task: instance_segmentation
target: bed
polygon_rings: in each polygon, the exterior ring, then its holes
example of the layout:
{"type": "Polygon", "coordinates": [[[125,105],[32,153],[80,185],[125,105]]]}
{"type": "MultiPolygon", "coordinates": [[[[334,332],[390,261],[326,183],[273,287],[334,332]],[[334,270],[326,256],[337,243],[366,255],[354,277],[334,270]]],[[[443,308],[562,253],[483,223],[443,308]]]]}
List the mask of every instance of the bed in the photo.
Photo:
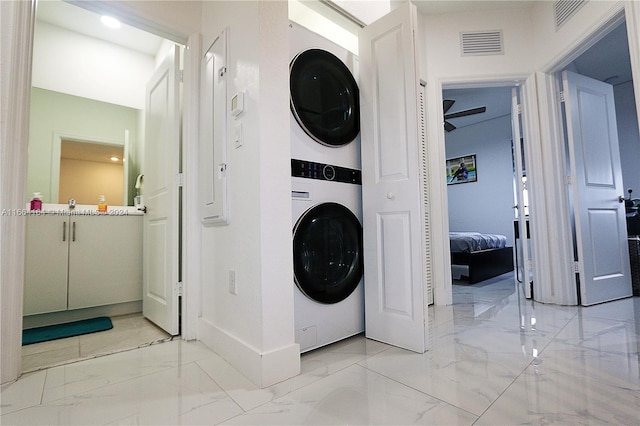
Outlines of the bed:
{"type": "Polygon", "coordinates": [[[464,274],[468,279],[469,283],[473,284],[514,270],[513,257],[513,247],[507,245],[506,235],[484,234],[476,232],[449,232],[450,237],[451,259],[452,266],[463,266],[467,268],[466,274],[464,274]]]}

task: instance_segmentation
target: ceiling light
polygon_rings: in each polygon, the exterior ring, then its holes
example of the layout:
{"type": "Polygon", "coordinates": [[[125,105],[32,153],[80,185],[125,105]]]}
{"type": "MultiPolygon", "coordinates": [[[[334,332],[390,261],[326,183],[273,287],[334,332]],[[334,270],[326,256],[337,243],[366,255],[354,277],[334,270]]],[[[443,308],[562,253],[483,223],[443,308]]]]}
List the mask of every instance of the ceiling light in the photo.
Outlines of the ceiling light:
{"type": "Polygon", "coordinates": [[[118,160],[119,162],[119,157],[115,156],[111,156],[113,157],[110,157],[111,161],[117,162],[118,160]]]}
{"type": "Polygon", "coordinates": [[[119,20],[113,17],[109,16],[102,16],[101,18],[101,22],[106,26],[110,28],[116,29],[120,28],[121,25],[119,20]]]}

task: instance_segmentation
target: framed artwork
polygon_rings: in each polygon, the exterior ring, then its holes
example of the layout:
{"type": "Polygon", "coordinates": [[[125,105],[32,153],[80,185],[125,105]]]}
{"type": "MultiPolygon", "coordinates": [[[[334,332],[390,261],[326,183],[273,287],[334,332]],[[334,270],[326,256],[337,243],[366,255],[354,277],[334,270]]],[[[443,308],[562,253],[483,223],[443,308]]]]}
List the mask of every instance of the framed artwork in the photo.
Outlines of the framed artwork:
{"type": "Polygon", "coordinates": [[[465,155],[465,156],[448,159],[446,161],[446,176],[448,185],[463,183],[476,182],[477,178],[476,154],[465,155]]]}

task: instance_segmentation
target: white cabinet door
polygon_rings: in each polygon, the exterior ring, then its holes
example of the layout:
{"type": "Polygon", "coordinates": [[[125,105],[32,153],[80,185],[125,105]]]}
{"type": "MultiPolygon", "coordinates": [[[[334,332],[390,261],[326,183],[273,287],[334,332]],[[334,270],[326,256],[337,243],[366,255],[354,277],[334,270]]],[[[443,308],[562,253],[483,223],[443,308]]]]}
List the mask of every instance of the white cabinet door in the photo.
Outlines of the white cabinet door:
{"type": "Polygon", "coordinates": [[[69,290],[68,309],[76,309],[142,300],[142,216],[72,216],[70,222],[69,279],[69,290]]]}
{"type": "Polygon", "coordinates": [[[68,216],[48,215],[40,215],[27,217],[24,301],[23,315],[31,315],[52,312],[67,310],[67,284],[69,221],[68,216]]]}

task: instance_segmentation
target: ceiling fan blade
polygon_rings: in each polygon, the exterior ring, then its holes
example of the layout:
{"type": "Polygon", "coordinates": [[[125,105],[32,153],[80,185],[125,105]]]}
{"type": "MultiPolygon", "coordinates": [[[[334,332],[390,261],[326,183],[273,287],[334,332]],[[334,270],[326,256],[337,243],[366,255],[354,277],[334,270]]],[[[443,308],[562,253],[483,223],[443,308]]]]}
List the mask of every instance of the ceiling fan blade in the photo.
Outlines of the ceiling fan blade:
{"type": "Polygon", "coordinates": [[[455,100],[445,99],[443,101],[443,110],[445,114],[446,114],[451,107],[452,107],[455,102],[455,100]]]}
{"type": "Polygon", "coordinates": [[[482,107],[474,108],[461,111],[445,115],[444,119],[449,119],[462,117],[486,112],[486,108],[487,107],[483,106],[482,107]]]}
{"type": "Polygon", "coordinates": [[[445,131],[450,132],[456,129],[456,127],[450,123],[446,121],[444,123],[444,127],[445,131]]]}

